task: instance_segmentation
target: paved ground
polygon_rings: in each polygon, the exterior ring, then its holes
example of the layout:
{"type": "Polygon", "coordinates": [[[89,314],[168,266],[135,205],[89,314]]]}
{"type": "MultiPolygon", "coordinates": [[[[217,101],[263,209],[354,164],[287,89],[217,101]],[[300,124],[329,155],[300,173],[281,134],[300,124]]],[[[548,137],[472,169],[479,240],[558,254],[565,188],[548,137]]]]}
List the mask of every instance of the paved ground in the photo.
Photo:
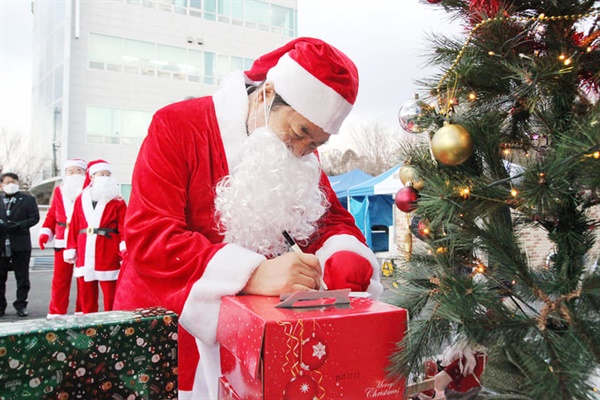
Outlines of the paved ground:
{"type": "MultiPolygon", "coordinates": [[[[15,299],[16,295],[16,283],[13,271],[9,272],[7,282],[6,291],[7,307],[5,316],[0,317],[0,323],[9,322],[20,320],[38,318],[45,318],[48,311],[51,283],[53,271],[53,249],[43,251],[35,250],[32,254],[32,261],[30,264],[30,280],[31,288],[28,299],[29,303],[27,308],[29,313],[28,317],[18,317],[12,303],[15,299]]],[[[73,279],[70,297],[70,302],[69,313],[73,313],[74,309],[76,290],[75,282],[73,279]]]]}

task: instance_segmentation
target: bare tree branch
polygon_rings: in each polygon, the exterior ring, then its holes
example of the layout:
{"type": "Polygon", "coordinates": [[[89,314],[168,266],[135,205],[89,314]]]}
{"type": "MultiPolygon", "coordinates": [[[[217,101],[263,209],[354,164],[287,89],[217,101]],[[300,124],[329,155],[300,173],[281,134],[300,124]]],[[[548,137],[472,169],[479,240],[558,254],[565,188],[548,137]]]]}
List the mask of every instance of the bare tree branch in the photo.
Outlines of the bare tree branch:
{"type": "Polygon", "coordinates": [[[354,122],[342,135],[348,135],[347,143],[350,148],[344,152],[331,150],[321,154],[322,167],[328,175],[338,175],[356,168],[375,176],[387,170],[402,161],[398,157],[402,143],[411,139],[399,127],[395,130],[376,123],[354,122]]]}
{"type": "Polygon", "coordinates": [[[29,139],[23,134],[0,125],[0,173],[7,172],[13,172],[17,174],[22,188],[27,189],[33,184],[33,182],[41,176],[45,164],[49,162],[50,157],[32,153],[29,144],[29,139]]]}

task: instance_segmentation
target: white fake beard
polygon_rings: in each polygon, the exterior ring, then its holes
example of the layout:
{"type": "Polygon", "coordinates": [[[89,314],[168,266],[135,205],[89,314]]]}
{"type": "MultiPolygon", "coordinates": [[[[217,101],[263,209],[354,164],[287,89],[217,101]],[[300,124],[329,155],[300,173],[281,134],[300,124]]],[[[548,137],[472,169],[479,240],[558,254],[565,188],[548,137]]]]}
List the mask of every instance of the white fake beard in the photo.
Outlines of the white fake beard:
{"type": "Polygon", "coordinates": [[[95,177],[90,188],[91,192],[90,193],[92,201],[102,201],[107,202],[121,195],[118,185],[116,181],[113,177],[105,176],[99,176],[95,177]]]}
{"type": "Polygon", "coordinates": [[[232,173],[224,178],[217,186],[215,204],[219,219],[219,228],[225,236],[225,242],[237,244],[268,257],[279,255],[289,250],[281,231],[285,230],[297,241],[302,243],[316,230],[317,222],[329,206],[326,197],[319,187],[320,169],[316,155],[312,154],[299,158],[293,155],[284,143],[268,128],[257,128],[245,141],[240,157],[240,163],[234,167],[232,173]]]}
{"type": "Polygon", "coordinates": [[[63,180],[63,191],[66,196],[66,200],[73,202],[77,196],[81,193],[85,179],[85,176],[80,174],[74,174],[72,175],[64,176],[62,180],[63,180]]]}

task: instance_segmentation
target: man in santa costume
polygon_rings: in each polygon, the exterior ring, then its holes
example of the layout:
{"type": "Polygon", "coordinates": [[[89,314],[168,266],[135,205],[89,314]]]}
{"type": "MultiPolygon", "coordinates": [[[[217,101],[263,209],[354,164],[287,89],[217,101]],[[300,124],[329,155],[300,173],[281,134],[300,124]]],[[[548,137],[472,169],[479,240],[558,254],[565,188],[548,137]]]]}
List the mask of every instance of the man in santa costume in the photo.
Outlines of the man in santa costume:
{"type": "MultiPolygon", "coordinates": [[[[64,173],[61,184],[54,189],[50,206],[44,222],[39,234],[39,247],[44,250],[49,241],[54,240],[54,267],[51,288],[51,296],[47,318],[52,319],[67,315],[73,268],[73,264],[65,262],[63,256],[63,251],[66,245],[66,238],[72,215],[74,201],[83,188],[87,166],[87,162],[81,159],[69,159],[64,162],[64,173]]],[[[76,300],[75,313],[81,312],[80,302],[76,300]]]]}
{"type": "Polygon", "coordinates": [[[350,215],[340,204],[319,164],[315,150],[337,132],[352,108],[358,92],[358,72],[352,61],[339,50],[318,39],[299,38],[257,59],[249,71],[232,73],[213,96],[188,100],[165,107],[156,113],[139,153],[133,173],[133,186],[126,222],[128,255],[121,272],[115,302],[116,309],[156,306],[169,308],[180,315],[179,346],[179,399],[215,399],[220,368],[216,330],[222,296],[245,293],[272,296],[295,291],[325,289],[319,284],[322,277],[329,289],[351,288],[356,291],[370,291],[376,298],[382,291],[376,259],[350,215]],[[287,231],[304,252],[290,252],[281,231],[287,231]]]}
{"type": "Polygon", "coordinates": [[[109,311],[113,309],[116,284],[122,259],[121,255],[125,248],[123,237],[124,220],[127,206],[120,194],[120,190],[116,181],[112,176],[112,169],[109,163],[103,160],[93,160],[88,165],[87,176],[83,191],[76,199],[73,208],[73,213],[69,229],[64,257],[65,262],[74,263],[75,267],[74,274],[77,279],[78,295],[83,313],[92,313],[98,311],[99,285],[102,290],[104,310],[109,311]]]}

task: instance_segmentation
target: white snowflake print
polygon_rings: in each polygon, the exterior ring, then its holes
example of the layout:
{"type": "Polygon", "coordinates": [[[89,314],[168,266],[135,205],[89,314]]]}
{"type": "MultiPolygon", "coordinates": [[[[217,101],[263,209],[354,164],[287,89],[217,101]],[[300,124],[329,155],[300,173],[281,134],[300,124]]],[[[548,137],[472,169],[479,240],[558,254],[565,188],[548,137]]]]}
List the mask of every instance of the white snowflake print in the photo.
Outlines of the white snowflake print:
{"type": "Polygon", "coordinates": [[[313,346],[313,352],[312,356],[316,357],[320,360],[322,357],[326,356],[326,347],[323,343],[319,342],[317,344],[313,346]]]}
{"type": "Polygon", "coordinates": [[[305,394],[309,391],[310,387],[311,386],[307,383],[303,383],[300,387],[300,391],[305,394]]]}

